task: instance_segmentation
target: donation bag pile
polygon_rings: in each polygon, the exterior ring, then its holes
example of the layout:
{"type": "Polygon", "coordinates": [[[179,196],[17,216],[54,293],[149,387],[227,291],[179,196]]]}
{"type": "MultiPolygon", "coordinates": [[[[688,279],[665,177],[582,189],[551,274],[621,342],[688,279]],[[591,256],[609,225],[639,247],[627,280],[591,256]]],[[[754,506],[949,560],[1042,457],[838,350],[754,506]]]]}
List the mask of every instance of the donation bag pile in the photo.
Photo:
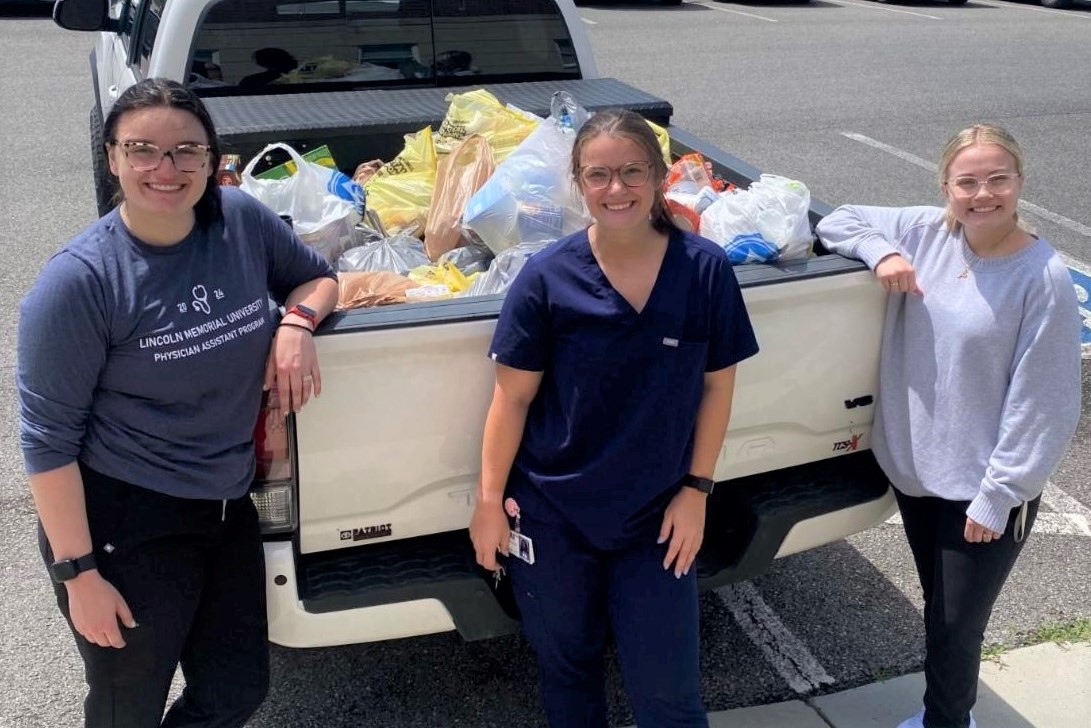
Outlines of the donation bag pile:
{"type": "MultiPolygon", "coordinates": [[[[336,169],[331,151],[323,146],[302,155],[286,144],[271,144],[244,168],[240,187],[280,214],[290,216],[299,235],[333,263],[338,273],[340,309],[505,294],[528,259],[545,247],[588,226],[592,221],[572,174],[571,157],[577,132],[590,116],[567,91],[553,93],[545,120],[504,103],[483,89],[448,95],[449,108],[437,132],[429,126],[404,136],[404,148],[392,159],[357,162],[354,182],[336,169]],[[256,175],[255,166],[273,150],[286,152],[291,161],[256,175]]],[[[809,221],[810,193],[803,183],[774,175],[763,175],[746,190],[738,190],[715,174],[711,163],[696,151],[672,160],[668,130],[648,121],[669,169],[661,187],[674,224],[718,242],[732,264],[786,260],[811,255],[813,238],[809,221]]]]}

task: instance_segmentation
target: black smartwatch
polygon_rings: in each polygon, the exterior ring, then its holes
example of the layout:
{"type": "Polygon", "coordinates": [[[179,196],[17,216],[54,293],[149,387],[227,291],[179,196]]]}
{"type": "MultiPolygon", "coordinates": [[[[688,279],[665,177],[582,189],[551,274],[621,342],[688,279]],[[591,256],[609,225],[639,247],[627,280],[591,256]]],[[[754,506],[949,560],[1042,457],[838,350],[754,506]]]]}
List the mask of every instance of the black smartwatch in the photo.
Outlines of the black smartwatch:
{"type": "Polygon", "coordinates": [[[686,474],[681,481],[681,485],[685,487],[690,487],[708,495],[712,494],[714,489],[715,483],[712,479],[702,477],[691,474],[686,474]]]}
{"type": "Polygon", "coordinates": [[[57,561],[49,566],[49,572],[54,582],[61,583],[68,581],[75,578],[81,573],[98,568],[93,553],[89,553],[82,557],[57,561]]]}

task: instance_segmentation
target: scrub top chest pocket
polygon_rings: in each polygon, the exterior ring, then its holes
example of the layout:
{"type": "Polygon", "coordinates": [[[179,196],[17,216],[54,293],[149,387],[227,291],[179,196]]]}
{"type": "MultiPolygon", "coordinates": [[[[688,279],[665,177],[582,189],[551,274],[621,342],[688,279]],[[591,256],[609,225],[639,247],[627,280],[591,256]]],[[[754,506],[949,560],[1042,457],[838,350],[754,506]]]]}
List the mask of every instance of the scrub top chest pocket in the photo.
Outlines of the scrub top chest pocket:
{"type": "Polygon", "coordinates": [[[709,345],[705,342],[685,342],[656,329],[639,328],[621,333],[567,337],[558,342],[551,372],[561,390],[570,392],[573,397],[565,417],[588,445],[610,437],[620,429],[638,425],[655,442],[677,441],[683,447],[690,433],[667,432],[673,419],[667,413],[690,413],[697,410],[703,388],[709,345]]]}
{"type": "Polygon", "coordinates": [[[653,411],[663,407],[696,407],[699,402],[707,360],[708,342],[684,341],[656,329],[644,329],[611,336],[582,335],[564,338],[557,343],[553,372],[561,387],[569,387],[577,393],[583,406],[600,412],[604,410],[631,417],[640,415],[629,410],[653,411]]]}

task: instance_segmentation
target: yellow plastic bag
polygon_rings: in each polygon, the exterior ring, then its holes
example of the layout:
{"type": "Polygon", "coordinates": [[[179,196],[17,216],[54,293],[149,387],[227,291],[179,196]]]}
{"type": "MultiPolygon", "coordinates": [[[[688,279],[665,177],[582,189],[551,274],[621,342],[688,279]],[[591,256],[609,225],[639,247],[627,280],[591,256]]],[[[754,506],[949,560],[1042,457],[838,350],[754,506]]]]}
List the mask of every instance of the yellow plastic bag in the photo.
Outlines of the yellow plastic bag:
{"type": "Polygon", "coordinates": [[[367,207],[377,213],[388,236],[404,233],[420,237],[427,222],[430,204],[436,180],[437,160],[431,127],[426,127],[419,132],[405,136],[406,144],[402,152],[393,160],[386,164],[365,183],[367,207]]]}
{"type": "Polygon", "coordinates": [[[670,149],[670,142],[669,135],[666,129],[647,119],[646,122],[651,128],[655,134],[660,146],[664,160],[669,168],[672,164],[670,149]]]}
{"type": "Polygon", "coordinates": [[[480,134],[488,140],[496,163],[500,162],[533,131],[538,122],[506,107],[494,96],[482,88],[460,94],[448,94],[446,98],[450,105],[436,137],[435,144],[437,153],[443,155],[452,152],[463,139],[472,134],[480,134]]]}
{"type": "Polygon", "coordinates": [[[469,276],[464,275],[451,261],[444,261],[434,265],[425,265],[419,266],[409,271],[408,278],[412,281],[422,286],[445,286],[451,294],[461,293],[470,287],[480,273],[475,273],[469,276]]]}

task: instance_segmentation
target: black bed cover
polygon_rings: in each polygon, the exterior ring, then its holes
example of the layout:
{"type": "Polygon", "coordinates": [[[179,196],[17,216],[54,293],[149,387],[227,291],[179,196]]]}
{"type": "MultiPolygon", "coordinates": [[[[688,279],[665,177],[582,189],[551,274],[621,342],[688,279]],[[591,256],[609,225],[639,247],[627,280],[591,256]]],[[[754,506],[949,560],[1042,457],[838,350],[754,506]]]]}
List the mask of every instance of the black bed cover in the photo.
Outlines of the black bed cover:
{"type": "Polygon", "coordinates": [[[615,79],[604,78],[492,84],[451,88],[370,89],[365,90],[250,96],[212,97],[204,99],[220,136],[236,144],[259,143],[278,137],[289,139],[324,139],[365,134],[403,134],[415,132],[428,125],[439,126],[449,106],[447,95],[485,88],[502,102],[543,117],[548,116],[552,94],[557,91],[569,91],[578,104],[591,111],[615,107],[630,109],[663,126],[669,123],[673,110],[668,102],[615,79]]]}

